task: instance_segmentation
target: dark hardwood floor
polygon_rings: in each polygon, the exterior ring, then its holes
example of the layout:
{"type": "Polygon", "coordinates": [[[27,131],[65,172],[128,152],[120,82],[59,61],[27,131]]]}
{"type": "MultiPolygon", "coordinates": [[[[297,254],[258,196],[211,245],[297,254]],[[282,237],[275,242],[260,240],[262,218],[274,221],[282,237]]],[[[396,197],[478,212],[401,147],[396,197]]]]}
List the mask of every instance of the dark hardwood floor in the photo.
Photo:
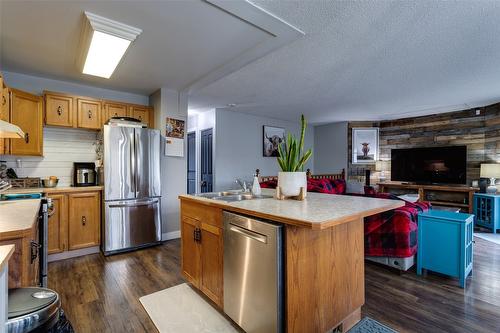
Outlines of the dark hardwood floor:
{"type": "MultiPolygon", "coordinates": [[[[413,270],[400,276],[396,271],[370,263],[366,263],[366,303],[363,309],[363,316],[369,316],[401,332],[427,332],[431,333],[448,332],[500,332],[500,246],[480,239],[476,238],[473,277],[468,279],[466,290],[459,288],[457,280],[429,273],[426,278],[417,276],[413,270]]],[[[49,264],[49,287],[60,293],[64,309],[77,332],[157,332],[153,324],[139,302],[139,297],[185,282],[180,274],[179,240],[174,240],[157,247],[105,258],[99,254],[56,262],[49,264]]]]}

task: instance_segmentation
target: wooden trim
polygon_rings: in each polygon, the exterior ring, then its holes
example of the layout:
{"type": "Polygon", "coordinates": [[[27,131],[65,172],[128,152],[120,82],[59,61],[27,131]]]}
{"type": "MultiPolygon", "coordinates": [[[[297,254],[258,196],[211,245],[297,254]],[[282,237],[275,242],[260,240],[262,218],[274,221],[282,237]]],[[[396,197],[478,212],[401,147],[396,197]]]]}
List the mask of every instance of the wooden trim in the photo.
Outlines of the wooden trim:
{"type": "MultiPolygon", "coordinates": [[[[306,174],[307,178],[316,179],[344,179],[345,181],[345,170],[344,167],[340,173],[324,174],[313,175],[310,169],[307,169],[306,174]]],[[[256,169],[256,173],[255,173],[259,180],[259,182],[263,182],[272,180],[276,181],[278,180],[278,176],[261,176],[260,173],[260,169],[256,169]]]]}

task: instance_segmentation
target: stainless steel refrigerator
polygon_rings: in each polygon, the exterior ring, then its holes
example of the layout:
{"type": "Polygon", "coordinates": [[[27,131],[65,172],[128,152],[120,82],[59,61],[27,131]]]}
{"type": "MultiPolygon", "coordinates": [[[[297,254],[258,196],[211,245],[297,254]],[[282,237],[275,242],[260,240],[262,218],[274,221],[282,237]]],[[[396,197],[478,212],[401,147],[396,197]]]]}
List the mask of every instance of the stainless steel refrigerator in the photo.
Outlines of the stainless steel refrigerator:
{"type": "Polygon", "coordinates": [[[160,134],[159,130],[143,128],[139,125],[122,126],[118,124],[104,125],[103,141],[104,141],[104,218],[102,251],[106,255],[156,244],[161,241],[161,215],[160,211],[161,195],[160,162],[160,134]]]}

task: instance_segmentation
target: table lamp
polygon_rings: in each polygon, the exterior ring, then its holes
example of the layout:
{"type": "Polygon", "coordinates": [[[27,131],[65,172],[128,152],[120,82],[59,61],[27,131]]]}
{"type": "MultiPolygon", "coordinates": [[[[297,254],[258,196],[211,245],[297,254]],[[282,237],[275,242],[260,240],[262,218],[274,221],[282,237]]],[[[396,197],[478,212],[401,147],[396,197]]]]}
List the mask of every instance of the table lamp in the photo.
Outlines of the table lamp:
{"type": "Polygon", "coordinates": [[[493,164],[481,164],[480,173],[480,177],[483,178],[489,178],[490,180],[490,184],[487,188],[486,192],[492,194],[496,194],[497,190],[495,183],[496,182],[496,178],[500,178],[500,164],[495,164],[491,163],[493,164]]]}
{"type": "Polygon", "coordinates": [[[375,170],[380,172],[379,180],[380,182],[384,182],[386,179],[385,175],[385,171],[389,170],[389,161],[385,161],[379,160],[380,161],[376,161],[375,170]]]}

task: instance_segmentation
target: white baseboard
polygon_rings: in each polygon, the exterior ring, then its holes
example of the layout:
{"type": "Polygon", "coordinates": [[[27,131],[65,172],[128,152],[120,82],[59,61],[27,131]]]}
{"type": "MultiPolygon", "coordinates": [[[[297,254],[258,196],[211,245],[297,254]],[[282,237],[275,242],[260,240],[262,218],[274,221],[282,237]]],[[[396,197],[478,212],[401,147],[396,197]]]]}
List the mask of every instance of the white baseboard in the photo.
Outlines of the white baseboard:
{"type": "Polygon", "coordinates": [[[162,241],[170,240],[180,238],[180,230],[171,232],[163,233],[162,235],[162,241]]]}
{"type": "Polygon", "coordinates": [[[93,246],[95,247],[91,247],[77,250],[61,252],[61,253],[52,254],[48,255],[48,262],[50,262],[67,259],[75,257],[83,256],[85,255],[99,253],[100,251],[100,247],[98,246],[93,246]]]}

